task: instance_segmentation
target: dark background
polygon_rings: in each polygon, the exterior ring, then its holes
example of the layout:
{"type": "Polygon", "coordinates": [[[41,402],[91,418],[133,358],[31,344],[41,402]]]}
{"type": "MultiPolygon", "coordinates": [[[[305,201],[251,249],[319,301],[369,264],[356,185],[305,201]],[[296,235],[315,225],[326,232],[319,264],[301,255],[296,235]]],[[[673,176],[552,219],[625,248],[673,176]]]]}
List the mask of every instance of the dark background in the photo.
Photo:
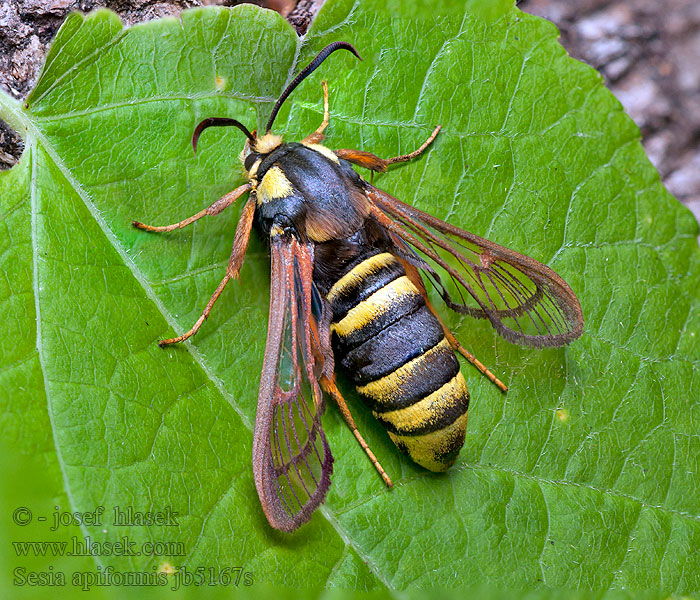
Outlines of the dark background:
{"type": "MultiPolygon", "coordinates": [[[[700,218],[700,15],[700,0],[522,0],[517,4],[522,10],[552,20],[561,30],[561,42],[572,57],[590,64],[601,72],[610,88],[641,129],[646,150],[670,191],[700,218]]],[[[126,24],[177,14],[184,9],[209,4],[235,5],[241,2],[232,0],[3,0],[0,10],[0,88],[17,98],[25,97],[36,80],[50,42],[68,12],[75,10],[88,11],[103,5],[117,12],[126,24]]],[[[303,34],[323,0],[260,0],[253,3],[278,10],[303,34]]],[[[0,168],[10,168],[18,159],[22,150],[21,140],[10,130],[0,123],[0,168]]]]}

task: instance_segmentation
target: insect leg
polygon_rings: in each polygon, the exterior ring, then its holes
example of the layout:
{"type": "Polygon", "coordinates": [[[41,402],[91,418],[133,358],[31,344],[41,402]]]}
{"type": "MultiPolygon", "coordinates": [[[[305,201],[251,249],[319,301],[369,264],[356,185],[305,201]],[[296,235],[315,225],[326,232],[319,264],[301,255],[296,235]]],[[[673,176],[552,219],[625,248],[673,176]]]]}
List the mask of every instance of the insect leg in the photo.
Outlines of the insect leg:
{"type": "Polygon", "coordinates": [[[251,195],[245,205],[238,223],[234,239],[232,251],[227,268],[227,273],[232,278],[239,279],[240,269],[243,263],[249,240],[256,206],[256,199],[251,195]]]}
{"type": "Polygon", "coordinates": [[[358,430],[350,411],[336,384],[334,379],[323,376],[320,381],[324,390],[332,396],[336,403],[344,420],[378,472],[388,487],[393,487],[393,483],[375,456],[358,430]]]}
{"type": "Polygon", "coordinates": [[[361,167],[366,168],[371,171],[385,172],[387,167],[387,162],[379,157],[369,152],[352,149],[338,149],[333,151],[338,157],[348,161],[361,167]]]}
{"type": "Polygon", "coordinates": [[[203,312],[192,328],[184,334],[175,338],[162,340],[158,343],[161,347],[183,341],[195,334],[207,318],[212,309],[214,304],[229,281],[234,278],[238,278],[248,244],[254,215],[256,202],[254,198],[249,198],[245,205],[237,226],[232,251],[227,268],[226,274],[212,296],[203,312]]]}
{"type": "Polygon", "coordinates": [[[401,162],[405,162],[420,155],[430,144],[435,138],[441,129],[441,126],[437,126],[427,140],[416,150],[409,154],[395,157],[388,159],[383,159],[369,152],[352,149],[337,149],[334,152],[338,157],[364,168],[381,173],[385,172],[390,164],[401,162]]]}
{"type": "Polygon", "coordinates": [[[329,102],[328,85],[326,80],[323,80],[322,83],[324,99],[324,115],[322,123],[315,132],[302,140],[302,143],[309,144],[320,143],[325,137],[324,132],[329,124],[329,102]]]}
{"type": "Polygon", "coordinates": [[[238,199],[242,195],[251,189],[251,184],[244,184],[221,198],[205,209],[182,221],[170,225],[162,226],[152,226],[136,221],[132,221],[132,225],[139,229],[154,232],[167,232],[186,227],[201,218],[208,215],[213,216],[220,213],[238,199]]]}
{"type": "Polygon", "coordinates": [[[438,316],[438,319],[443,327],[447,339],[453,349],[459,352],[484,375],[504,393],[508,391],[507,386],[500,381],[491,371],[472,354],[462,346],[451,331],[446,326],[438,316]]]}
{"type": "Polygon", "coordinates": [[[208,316],[214,304],[231,278],[231,275],[227,272],[212,296],[203,312],[192,328],[184,334],[175,338],[160,340],[158,344],[162,347],[172,344],[181,342],[187,339],[196,333],[208,316]]]}
{"type": "Polygon", "coordinates": [[[405,261],[401,261],[406,271],[409,278],[419,290],[431,312],[435,315],[443,329],[445,336],[453,350],[457,351],[461,354],[503,392],[507,392],[507,386],[502,382],[484,365],[472,354],[462,346],[454,335],[436,312],[429,299],[421,277],[416,267],[405,261]]]}
{"type": "Polygon", "coordinates": [[[386,159],[385,162],[387,165],[399,162],[405,162],[410,160],[420,155],[432,142],[434,140],[441,129],[439,124],[433,131],[429,137],[418,149],[413,152],[409,154],[386,159]]]}

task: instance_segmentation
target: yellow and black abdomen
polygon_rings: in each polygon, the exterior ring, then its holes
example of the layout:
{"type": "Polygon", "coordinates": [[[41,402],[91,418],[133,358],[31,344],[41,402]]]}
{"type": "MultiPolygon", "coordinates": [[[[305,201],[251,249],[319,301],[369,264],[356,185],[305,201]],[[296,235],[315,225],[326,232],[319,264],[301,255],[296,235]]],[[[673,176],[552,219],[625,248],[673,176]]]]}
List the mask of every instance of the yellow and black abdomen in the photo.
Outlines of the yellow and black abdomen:
{"type": "Polygon", "coordinates": [[[326,296],[334,311],[332,328],[335,359],[354,382],[357,390],[374,415],[386,427],[393,442],[417,463],[432,471],[444,471],[454,463],[464,442],[469,396],[466,384],[459,370],[459,364],[438,320],[428,307],[415,285],[409,280],[402,265],[392,254],[379,252],[363,258],[333,284],[326,296]]]}

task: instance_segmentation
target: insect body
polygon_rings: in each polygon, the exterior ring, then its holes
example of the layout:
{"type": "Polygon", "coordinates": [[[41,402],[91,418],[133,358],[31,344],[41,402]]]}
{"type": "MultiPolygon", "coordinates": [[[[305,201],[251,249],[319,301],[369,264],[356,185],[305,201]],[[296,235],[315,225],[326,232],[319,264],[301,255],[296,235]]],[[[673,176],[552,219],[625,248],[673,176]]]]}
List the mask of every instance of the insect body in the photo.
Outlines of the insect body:
{"type": "Polygon", "coordinates": [[[441,127],[414,153],[385,160],[361,150],[331,150],[321,144],[328,121],[328,94],[324,81],[324,121],[317,131],[298,143],[287,143],[270,131],[278,110],[293,89],[338,48],[358,52],[345,42],[329,44],[287,87],[272,110],[265,135],[259,136],[234,119],[212,117],[199,123],[192,138],[195,151],[200,134],[210,126],[233,125],[248,137],[241,155],[248,182],[190,218],[172,225],[156,227],[134,222],[135,226],[150,231],[171,231],[188,225],[206,215],[217,215],[245,193],[250,193],[238,224],[227,272],[194,327],[179,337],[159,342],[163,345],[183,341],[198,331],[227,282],[239,275],[251,230],[254,226],[270,243],[272,280],[268,331],[259,394],[253,445],[254,478],[264,511],[272,526],[289,532],[308,520],[328,491],[333,460],[320,420],[324,407],[322,389],[334,398],[345,421],[386,482],[391,481],[360,434],[334,379],[336,362],[349,374],[361,396],[397,446],[417,463],[433,471],[443,471],[453,464],[464,442],[469,394],[454,351],[461,353],[504,391],[506,387],[456,340],[431,307],[421,274],[428,278],[451,310],[488,320],[509,341],[536,346],[562,345],[581,335],[583,321],[580,306],[569,286],[551,269],[523,255],[463,231],[395,199],[361,178],[350,164],[382,172],[392,163],[407,161],[424,151],[437,135],[441,127]]]}
{"type": "Polygon", "coordinates": [[[335,340],[334,357],[356,384],[358,390],[397,445],[419,464],[433,471],[444,471],[455,461],[464,440],[469,395],[457,360],[440,323],[427,306],[418,288],[408,277],[399,259],[387,251],[391,243],[380,229],[372,233],[363,226],[369,215],[368,203],[362,192],[363,182],[347,162],[318,144],[289,143],[280,145],[263,159],[253,152],[246,159],[257,185],[258,225],[267,237],[274,226],[284,229],[286,224],[315,243],[313,281],[330,306],[333,317],[330,330],[335,340]]]}
{"type": "Polygon", "coordinates": [[[331,330],[335,335],[335,358],[353,380],[359,393],[375,416],[387,429],[392,440],[417,463],[432,471],[443,471],[453,464],[464,441],[469,400],[469,394],[457,360],[440,323],[428,307],[418,288],[409,278],[399,259],[363,239],[356,247],[357,257],[346,272],[331,286],[327,296],[334,315],[331,330]]]}

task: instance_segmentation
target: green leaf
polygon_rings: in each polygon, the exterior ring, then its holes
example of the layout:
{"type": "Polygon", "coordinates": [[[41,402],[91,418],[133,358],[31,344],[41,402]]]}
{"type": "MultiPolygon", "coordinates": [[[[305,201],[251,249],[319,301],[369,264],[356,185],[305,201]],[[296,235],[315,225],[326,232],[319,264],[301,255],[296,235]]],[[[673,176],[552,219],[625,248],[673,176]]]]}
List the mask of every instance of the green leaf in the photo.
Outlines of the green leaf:
{"type": "MultiPolygon", "coordinates": [[[[389,20],[379,0],[329,0],[302,41],[277,14],[251,6],[199,9],[125,30],[109,11],[69,16],[56,38],[39,81],[23,107],[0,95],[0,116],[23,135],[27,149],[18,166],[0,176],[3,345],[0,350],[0,398],[4,443],[16,469],[42,484],[43,495],[16,483],[2,501],[7,513],[26,498],[35,515],[106,508],[104,524],[59,529],[56,536],[100,541],[166,542],[153,556],[97,556],[94,564],[122,571],[150,571],[167,566],[244,568],[256,582],[368,589],[479,585],[516,588],[651,589],[680,594],[700,592],[700,374],[700,258],[697,222],[664,188],[641,148],[637,129],[593,70],[567,57],[551,24],[499,3],[485,11],[450,10],[439,16],[424,2],[389,20]],[[224,273],[239,208],[171,234],[154,235],[132,229],[131,219],[162,225],[190,216],[243,181],[237,157],[244,138],[236,129],[207,131],[193,157],[189,139],[196,123],[207,116],[231,116],[259,129],[284,85],[322,46],[337,39],[354,43],[364,60],[338,52],[295,91],[276,121],[279,132],[298,140],[321,123],[321,78],[329,80],[331,115],[327,146],[364,149],[386,157],[412,151],[438,123],[444,128],[426,155],[373,180],[377,186],[435,215],[548,263],[569,282],[581,300],[587,324],[582,338],[566,348],[540,351],[509,345],[482,322],[443,313],[464,344],[511,387],[505,396],[466,364],[462,369],[473,396],[467,440],[457,465],[445,475],[429,474],[402,457],[341,378],[361,431],[397,485],[386,490],[332,406],[323,420],[336,460],[331,493],[310,524],[291,537],[269,529],[253,486],[250,456],[270,286],[267,250],[254,239],[240,281],[226,288],[207,323],[192,342],[161,351],[156,340],[190,329],[224,273]],[[113,526],[113,507],[175,511],[177,526],[113,526]]],[[[49,532],[34,522],[32,530],[13,526],[2,534],[13,540],[47,540],[49,532]]],[[[30,564],[10,553],[10,564],[30,564]]],[[[86,569],[76,557],[69,568],[86,569]]]]}

